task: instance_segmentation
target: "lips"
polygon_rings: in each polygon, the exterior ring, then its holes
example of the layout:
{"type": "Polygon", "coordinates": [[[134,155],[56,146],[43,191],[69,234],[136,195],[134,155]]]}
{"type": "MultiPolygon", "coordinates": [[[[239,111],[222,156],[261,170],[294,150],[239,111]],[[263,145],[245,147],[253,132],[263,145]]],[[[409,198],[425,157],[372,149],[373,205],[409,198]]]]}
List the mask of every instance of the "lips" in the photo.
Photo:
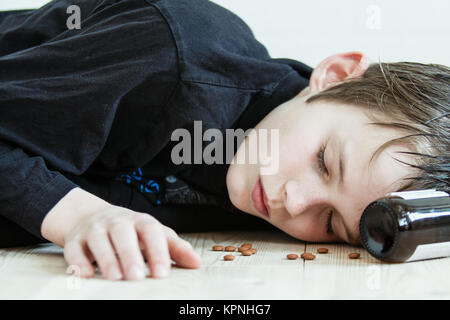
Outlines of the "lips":
{"type": "Polygon", "coordinates": [[[267,205],[268,199],[264,191],[263,187],[261,183],[261,179],[259,178],[254,187],[252,191],[251,197],[253,202],[254,207],[256,208],[258,212],[262,214],[266,217],[269,217],[269,211],[268,213],[267,205]]]}

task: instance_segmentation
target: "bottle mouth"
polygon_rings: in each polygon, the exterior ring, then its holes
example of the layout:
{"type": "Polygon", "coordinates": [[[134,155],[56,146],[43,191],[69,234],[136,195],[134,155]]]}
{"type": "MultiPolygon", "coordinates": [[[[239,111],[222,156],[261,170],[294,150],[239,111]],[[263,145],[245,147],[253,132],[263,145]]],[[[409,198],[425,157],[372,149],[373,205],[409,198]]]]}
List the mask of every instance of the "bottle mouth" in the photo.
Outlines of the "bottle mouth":
{"type": "Polygon", "coordinates": [[[379,259],[386,255],[393,247],[398,235],[398,230],[395,212],[388,206],[381,201],[375,201],[368,205],[362,214],[359,227],[360,231],[361,240],[364,247],[370,254],[379,259]]]}

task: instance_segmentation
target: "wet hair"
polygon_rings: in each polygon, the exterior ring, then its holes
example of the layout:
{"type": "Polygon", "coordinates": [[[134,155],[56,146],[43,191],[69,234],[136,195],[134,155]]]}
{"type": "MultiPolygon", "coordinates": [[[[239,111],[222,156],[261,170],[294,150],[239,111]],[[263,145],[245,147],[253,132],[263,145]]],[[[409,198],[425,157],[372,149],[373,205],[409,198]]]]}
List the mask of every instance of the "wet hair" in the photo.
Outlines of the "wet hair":
{"type": "Polygon", "coordinates": [[[412,162],[396,160],[414,168],[415,175],[403,178],[404,184],[398,191],[426,189],[435,189],[450,192],[449,174],[450,170],[450,68],[437,64],[426,64],[410,62],[403,62],[383,63],[379,62],[370,64],[362,77],[348,79],[338,83],[308,98],[305,103],[317,101],[339,102],[357,106],[363,108],[369,119],[373,121],[369,125],[400,129],[406,134],[398,138],[388,141],[379,147],[372,156],[370,162],[386,148],[392,145],[407,145],[411,151],[397,151],[409,155],[412,162]]]}

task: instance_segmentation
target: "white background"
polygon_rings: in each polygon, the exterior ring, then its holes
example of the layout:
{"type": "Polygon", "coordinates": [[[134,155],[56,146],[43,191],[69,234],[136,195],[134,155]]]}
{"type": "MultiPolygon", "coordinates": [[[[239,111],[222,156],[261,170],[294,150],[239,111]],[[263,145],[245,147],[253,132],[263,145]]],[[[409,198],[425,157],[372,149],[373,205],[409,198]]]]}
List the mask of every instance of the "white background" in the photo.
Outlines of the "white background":
{"type": "MultiPolygon", "coordinates": [[[[250,27],[259,41],[264,44],[273,58],[285,57],[298,60],[315,67],[321,60],[334,53],[355,50],[365,52],[374,61],[412,61],[450,65],[450,0],[308,0],[213,0],[218,4],[232,11],[242,18],[250,27]]],[[[0,10],[38,7],[48,2],[47,0],[0,0],[0,10]]]]}

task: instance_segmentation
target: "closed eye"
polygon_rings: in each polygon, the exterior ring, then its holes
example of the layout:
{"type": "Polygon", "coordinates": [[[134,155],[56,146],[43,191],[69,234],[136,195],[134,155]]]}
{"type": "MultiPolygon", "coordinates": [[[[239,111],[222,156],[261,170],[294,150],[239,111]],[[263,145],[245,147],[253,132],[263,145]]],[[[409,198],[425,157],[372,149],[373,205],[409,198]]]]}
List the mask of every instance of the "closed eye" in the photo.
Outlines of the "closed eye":
{"type": "MultiPolygon", "coordinates": [[[[326,166],[324,156],[326,147],[326,143],[322,145],[317,155],[318,161],[319,169],[322,174],[329,174],[328,170],[326,166]]],[[[330,211],[327,216],[326,227],[326,233],[331,235],[335,234],[334,233],[332,226],[332,216],[333,210],[330,210],[330,211]]]]}
{"type": "Polygon", "coordinates": [[[328,174],[328,170],[326,166],[324,158],[324,154],[326,146],[327,145],[323,145],[320,149],[317,155],[318,162],[319,166],[320,172],[324,174],[328,174]]]}

